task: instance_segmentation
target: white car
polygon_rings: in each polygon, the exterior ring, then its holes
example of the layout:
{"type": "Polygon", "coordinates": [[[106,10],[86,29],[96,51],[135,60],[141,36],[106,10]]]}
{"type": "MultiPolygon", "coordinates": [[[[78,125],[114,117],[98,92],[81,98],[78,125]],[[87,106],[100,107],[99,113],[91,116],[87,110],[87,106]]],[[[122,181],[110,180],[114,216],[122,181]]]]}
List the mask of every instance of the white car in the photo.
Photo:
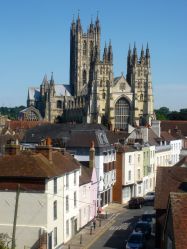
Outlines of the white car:
{"type": "Polygon", "coordinates": [[[149,192],[144,196],[144,200],[147,201],[154,201],[155,197],[155,192],[149,192]]]}

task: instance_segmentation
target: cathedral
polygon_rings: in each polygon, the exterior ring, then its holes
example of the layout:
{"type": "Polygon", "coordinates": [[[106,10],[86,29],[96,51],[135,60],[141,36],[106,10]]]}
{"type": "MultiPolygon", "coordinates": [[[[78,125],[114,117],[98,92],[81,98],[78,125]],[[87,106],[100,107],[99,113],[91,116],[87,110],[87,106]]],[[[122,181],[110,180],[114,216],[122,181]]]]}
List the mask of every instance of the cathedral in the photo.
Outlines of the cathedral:
{"type": "Polygon", "coordinates": [[[94,123],[103,124],[113,129],[126,130],[129,124],[135,126],[150,124],[154,116],[154,108],[151,76],[150,53],[148,44],[144,53],[143,45],[141,51],[140,57],[137,53],[136,44],[132,49],[129,47],[127,58],[127,71],[126,78],[123,74],[114,78],[113,67],[113,53],[111,40],[107,46],[106,44],[101,58],[101,28],[98,16],[93,24],[92,20],[86,33],[84,33],[79,15],[76,21],[72,20],[70,31],[70,80],[69,85],[57,84],[52,73],[50,80],[45,76],[39,88],[30,87],[28,91],[27,108],[29,114],[28,117],[32,117],[35,121],[41,118],[52,123],[60,119],[63,122],[88,123],[94,123]]]}

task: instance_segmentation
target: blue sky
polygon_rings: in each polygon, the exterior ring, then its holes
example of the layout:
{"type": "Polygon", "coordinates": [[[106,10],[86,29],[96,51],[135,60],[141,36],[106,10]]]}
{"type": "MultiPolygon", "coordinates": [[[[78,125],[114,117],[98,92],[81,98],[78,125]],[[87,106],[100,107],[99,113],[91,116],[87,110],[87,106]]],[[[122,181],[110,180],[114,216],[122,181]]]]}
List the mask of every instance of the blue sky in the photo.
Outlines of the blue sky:
{"type": "Polygon", "coordinates": [[[163,106],[167,106],[172,110],[177,110],[181,108],[187,108],[187,19],[186,15],[187,7],[187,0],[181,0],[103,0],[31,0],[0,0],[0,83],[1,87],[0,96],[0,106],[5,106],[26,105],[27,91],[29,86],[39,86],[46,72],[49,78],[53,70],[56,83],[69,83],[69,35],[70,25],[73,15],[77,16],[78,10],[80,10],[81,21],[85,31],[90,22],[92,16],[94,20],[98,11],[102,29],[101,40],[102,47],[111,39],[113,47],[114,57],[114,75],[118,77],[123,71],[126,75],[126,59],[129,43],[133,44],[135,40],[139,52],[143,44],[149,43],[151,55],[152,75],[155,104],[155,108],[163,106]]]}

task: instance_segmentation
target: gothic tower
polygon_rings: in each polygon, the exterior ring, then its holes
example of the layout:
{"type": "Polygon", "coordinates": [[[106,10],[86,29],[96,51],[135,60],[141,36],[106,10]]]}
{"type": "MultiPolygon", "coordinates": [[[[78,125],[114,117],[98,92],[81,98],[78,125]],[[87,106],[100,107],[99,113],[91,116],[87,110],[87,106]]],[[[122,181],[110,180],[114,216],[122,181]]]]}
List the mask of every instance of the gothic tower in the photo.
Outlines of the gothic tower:
{"type": "Polygon", "coordinates": [[[90,80],[90,71],[94,71],[91,67],[94,55],[94,52],[97,52],[97,57],[100,58],[100,25],[98,17],[93,25],[92,20],[86,33],[84,33],[82,28],[81,21],[79,15],[76,21],[76,24],[73,19],[71,26],[70,33],[70,83],[72,95],[77,96],[83,95],[87,93],[88,87],[90,80]]]}
{"type": "Polygon", "coordinates": [[[134,112],[133,116],[133,120],[134,124],[139,125],[151,124],[151,119],[153,119],[153,114],[154,110],[152,86],[151,74],[150,55],[148,44],[147,45],[146,52],[144,55],[144,51],[143,46],[142,46],[140,58],[138,60],[136,45],[134,44],[133,52],[132,53],[130,46],[129,48],[127,60],[127,77],[126,77],[129,84],[131,85],[133,93],[133,112],[134,112]]]}

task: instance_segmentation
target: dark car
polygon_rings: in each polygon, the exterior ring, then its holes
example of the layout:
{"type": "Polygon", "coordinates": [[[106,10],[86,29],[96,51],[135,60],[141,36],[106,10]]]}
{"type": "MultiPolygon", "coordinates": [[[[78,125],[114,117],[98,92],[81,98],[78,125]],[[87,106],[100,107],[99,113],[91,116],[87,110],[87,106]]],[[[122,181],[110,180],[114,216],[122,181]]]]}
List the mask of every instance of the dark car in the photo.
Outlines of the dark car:
{"type": "Polygon", "coordinates": [[[141,208],[144,203],[144,198],[142,197],[134,197],[130,199],[128,203],[128,205],[130,209],[133,208],[141,208]]]}
{"type": "Polygon", "coordinates": [[[149,238],[151,234],[151,227],[150,223],[144,221],[140,221],[136,223],[135,228],[134,227],[135,232],[142,232],[146,238],[149,238]]]}
{"type": "Polygon", "coordinates": [[[145,247],[145,238],[143,234],[139,232],[133,232],[130,236],[128,240],[127,241],[126,245],[126,249],[135,249],[133,248],[140,249],[144,249],[145,247]]]}
{"type": "Polygon", "coordinates": [[[155,219],[155,213],[144,213],[141,218],[141,220],[146,222],[151,223],[153,222],[153,219],[155,219]]]}

